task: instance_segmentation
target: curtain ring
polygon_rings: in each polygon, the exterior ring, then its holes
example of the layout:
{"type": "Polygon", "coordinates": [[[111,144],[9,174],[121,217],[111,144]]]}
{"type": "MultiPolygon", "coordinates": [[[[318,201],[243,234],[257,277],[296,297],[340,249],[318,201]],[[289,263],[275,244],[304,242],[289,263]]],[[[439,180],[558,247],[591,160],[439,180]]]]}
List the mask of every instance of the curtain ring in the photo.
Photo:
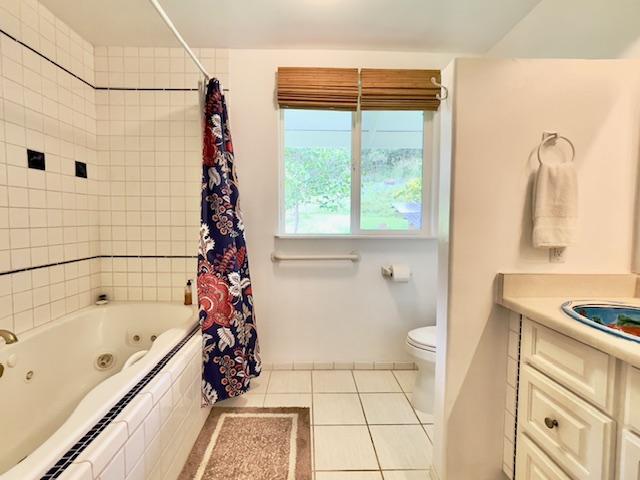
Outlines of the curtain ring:
{"type": "Polygon", "coordinates": [[[546,143],[550,141],[563,140],[570,146],[572,154],[571,157],[570,162],[573,162],[575,158],[575,148],[573,144],[567,137],[561,136],[557,134],[553,134],[543,139],[540,143],[537,149],[537,157],[541,166],[543,163],[541,156],[541,149],[546,143]]]}

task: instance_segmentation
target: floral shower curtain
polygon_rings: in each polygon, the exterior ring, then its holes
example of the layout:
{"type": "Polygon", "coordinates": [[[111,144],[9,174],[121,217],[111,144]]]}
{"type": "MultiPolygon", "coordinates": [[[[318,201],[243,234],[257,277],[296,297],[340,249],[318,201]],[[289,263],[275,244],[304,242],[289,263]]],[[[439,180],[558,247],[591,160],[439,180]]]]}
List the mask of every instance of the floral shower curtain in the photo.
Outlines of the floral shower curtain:
{"type": "Polygon", "coordinates": [[[243,223],[238,200],[238,185],[226,104],[219,80],[211,79],[207,86],[204,108],[203,163],[201,214],[201,225],[198,262],[197,286],[199,303],[199,316],[203,337],[203,404],[210,405],[218,401],[243,394],[249,387],[250,379],[259,375],[261,366],[256,328],[253,311],[253,301],[243,223]]]}

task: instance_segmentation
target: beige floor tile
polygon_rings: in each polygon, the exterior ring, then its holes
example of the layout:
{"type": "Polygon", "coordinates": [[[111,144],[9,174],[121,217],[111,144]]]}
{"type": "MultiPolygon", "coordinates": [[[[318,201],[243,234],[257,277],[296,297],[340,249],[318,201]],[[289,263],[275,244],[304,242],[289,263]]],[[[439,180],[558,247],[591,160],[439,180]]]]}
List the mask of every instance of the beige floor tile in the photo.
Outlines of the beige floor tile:
{"type": "Polygon", "coordinates": [[[348,393],[357,392],[351,371],[330,370],[326,371],[312,371],[313,385],[313,389],[314,393],[348,393]]]}
{"type": "Polygon", "coordinates": [[[422,424],[433,424],[434,420],[434,418],[433,414],[429,414],[422,412],[418,410],[415,410],[417,416],[422,424]]]}
{"type": "Polygon", "coordinates": [[[353,372],[359,393],[360,392],[378,393],[387,392],[401,392],[400,386],[391,371],[357,370],[353,372]]]}
{"type": "Polygon", "coordinates": [[[314,415],[314,424],[319,425],[359,425],[366,424],[358,394],[331,394],[327,393],[317,394],[314,393],[313,397],[314,415]]]}
{"type": "Polygon", "coordinates": [[[382,480],[382,476],[380,472],[374,472],[371,471],[367,472],[316,472],[315,477],[316,480],[382,480]]]}
{"type": "Polygon", "coordinates": [[[414,411],[406,397],[403,393],[363,393],[361,396],[362,403],[368,424],[416,424],[420,423],[414,411]]]}
{"type": "Polygon", "coordinates": [[[378,470],[379,467],[368,430],[366,426],[314,426],[315,470],[378,470]]]}
{"type": "Polygon", "coordinates": [[[248,395],[246,394],[241,396],[228,399],[215,403],[214,407],[262,407],[264,402],[265,396],[264,394],[258,394],[248,395]]]}
{"type": "Polygon", "coordinates": [[[263,371],[260,376],[251,380],[250,385],[251,386],[247,394],[266,394],[267,387],[271,373],[270,371],[263,371]]]}
{"type": "Polygon", "coordinates": [[[434,443],[434,436],[435,434],[434,429],[434,425],[432,424],[426,424],[428,425],[424,425],[424,427],[429,438],[432,444],[434,443]]]}
{"type": "Polygon", "coordinates": [[[432,458],[432,446],[423,428],[419,425],[382,425],[370,427],[371,433],[380,464],[382,469],[430,469],[432,458]]]}
{"type": "Polygon", "coordinates": [[[395,471],[383,471],[384,480],[430,480],[429,470],[397,470],[395,471]]]}
{"type": "Polygon", "coordinates": [[[311,393],[311,371],[284,371],[274,370],[271,374],[267,391],[267,393],[311,393]]]}
{"type": "Polygon", "coordinates": [[[306,407],[311,408],[312,404],[312,398],[311,394],[268,394],[265,396],[264,407],[306,407]]]}
{"type": "Polygon", "coordinates": [[[413,392],[413,389],[417,375],[417,370],[394,370],[393,374],[396,378],[400,384],[403,391],[409,393],[413,392]]]}

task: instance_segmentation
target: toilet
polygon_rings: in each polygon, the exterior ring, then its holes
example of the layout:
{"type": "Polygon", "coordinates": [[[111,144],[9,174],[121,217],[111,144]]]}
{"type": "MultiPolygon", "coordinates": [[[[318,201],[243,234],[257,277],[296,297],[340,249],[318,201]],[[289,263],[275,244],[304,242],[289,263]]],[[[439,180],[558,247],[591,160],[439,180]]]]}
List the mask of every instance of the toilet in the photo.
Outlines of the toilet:
{"type": "Polygon", "coordinates": [[[406,340],[406,348],[413,357],[418,367],[418,373],[412,396],[412,405],[418,410],[429,415],[433,414],[436,349],[436,326],[428,326],[415,329],[408,332],[406,340]]]}

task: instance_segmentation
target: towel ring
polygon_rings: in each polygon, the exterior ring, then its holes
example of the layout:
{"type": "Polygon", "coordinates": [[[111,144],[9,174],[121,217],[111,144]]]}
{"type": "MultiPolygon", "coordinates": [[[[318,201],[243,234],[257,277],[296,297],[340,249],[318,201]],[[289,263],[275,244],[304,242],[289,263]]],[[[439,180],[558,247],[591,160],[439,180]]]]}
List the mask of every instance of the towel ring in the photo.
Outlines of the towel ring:
{"type": "Polygon", "coordinates": [[[541,150],[544,145],[548,142],[554,140],[552,141],[559,140],[563,140],[570,146],[572,154],[570,161],[573,162],[575,158],[575,147],[571,141],[566,137],[556,134],[549,135],[541,141],[537,149],[537,157],[541,166],[543,163],[541,156],[541,150]]]}

